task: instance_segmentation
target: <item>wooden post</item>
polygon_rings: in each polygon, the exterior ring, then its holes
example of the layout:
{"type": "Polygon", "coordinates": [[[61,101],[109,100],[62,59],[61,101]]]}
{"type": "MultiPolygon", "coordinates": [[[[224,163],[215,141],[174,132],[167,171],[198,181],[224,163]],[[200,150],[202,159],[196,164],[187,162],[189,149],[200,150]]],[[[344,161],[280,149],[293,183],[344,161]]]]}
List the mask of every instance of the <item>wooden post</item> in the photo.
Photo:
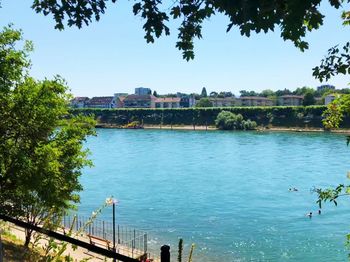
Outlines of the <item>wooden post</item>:
{"type": "Polygon", "coordinates": [[[161,262],[170,262],[170,246],[166,245],[163,245],[161,248],[161,262]]]}

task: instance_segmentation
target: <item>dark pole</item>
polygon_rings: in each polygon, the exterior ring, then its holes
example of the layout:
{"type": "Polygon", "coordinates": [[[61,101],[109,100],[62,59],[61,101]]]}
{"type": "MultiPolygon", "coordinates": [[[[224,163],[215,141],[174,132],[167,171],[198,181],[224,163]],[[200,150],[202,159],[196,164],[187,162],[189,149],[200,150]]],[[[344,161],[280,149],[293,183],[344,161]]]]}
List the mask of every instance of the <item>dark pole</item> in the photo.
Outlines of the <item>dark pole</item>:
{"type": "Polygon", "coordinates": [[[170,262],[170,246],[166,245],[163,245],[161,248],[161,262],[170,262]]]}
{"type": "MultiPolygon", "coordinates": [[[[113,251],[116,252],[115,241],[115,204],[113,200],[113,251]]],[[[113,262],[116,262],[116,260],[114,257],[113,262]]]]}

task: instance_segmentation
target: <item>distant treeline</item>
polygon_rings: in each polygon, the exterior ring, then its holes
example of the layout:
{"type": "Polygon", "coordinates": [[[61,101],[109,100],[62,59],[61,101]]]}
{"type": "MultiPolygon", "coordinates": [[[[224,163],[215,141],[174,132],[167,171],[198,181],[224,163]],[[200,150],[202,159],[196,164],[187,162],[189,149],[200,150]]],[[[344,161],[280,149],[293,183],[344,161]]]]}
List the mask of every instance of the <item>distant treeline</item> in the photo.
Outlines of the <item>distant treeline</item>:
{"type": "MultiPolygon", "coordinates": [[[[319,128],[323,127],[322,122],[322,114],[326,107],[324,106],[300,106],[296,107],[290,106],[288,107],[275,106],[271,107],[236,107],[214,108],[192,108],[170,109],[82,109],[71,109],[72,114],[94,115],[99,124],[124,125],[134,121],[138,121],[142,124],[149,125],[190,125],[211,126],[215,125],[215,120],[218,114],[223,110],[232,112],[236,114],[241,114],[245,119],[249,119],[256,122],[259,126],[294,127],[315,127],[319,128]]],[[[343,123],[348,123],[346,127],[350,127],[350,121],[345,120],[343,123]]]]}

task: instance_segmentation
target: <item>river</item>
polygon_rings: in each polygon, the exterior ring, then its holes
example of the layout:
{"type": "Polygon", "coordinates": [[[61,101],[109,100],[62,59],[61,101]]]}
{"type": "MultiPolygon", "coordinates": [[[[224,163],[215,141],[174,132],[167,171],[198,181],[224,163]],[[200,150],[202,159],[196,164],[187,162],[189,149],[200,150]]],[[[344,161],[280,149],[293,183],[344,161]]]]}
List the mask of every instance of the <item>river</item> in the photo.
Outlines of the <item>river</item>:
{"type": "MultiPolygon", "coordinates": [[[[103,203],[106,197],[113,196],[120,200],[117,210],[117,221],[150,232],[149,245],[158,248],[163,244],[170,244],[173,251],[172,257],[175,262],[178,238],[184,238],[185,248],[188,252],[191,243],[195,243],[194,261],[208,262],[243,261],[343,261],[347,260],[346,235],[350,230],[350,205],[347,199],[339,200],[338,208],[328,203],[322,210],[322,215],[317,215],[316,194],[311,192],[313,187],[327,187],[347,182],[346,174],[350,167],[350,149],[346,145],[345,135],[319,133],[263,132],[182,131],[160,130],[131,130],[97,129],[98,136],[87,139],[86,147],[90,149],[94,167],[84,169],[81,179],[85,191],[81,192],[81,203],[78,213],[89,214],[103,203]],[[315,215],[310,219],[304,215],[310,211],[315,215]],[[299,191],[288,191],[295,187],[299,191]]],[[[111,210],[106,208],[101,215],[103,219],[110,219],[111,210]]]]}

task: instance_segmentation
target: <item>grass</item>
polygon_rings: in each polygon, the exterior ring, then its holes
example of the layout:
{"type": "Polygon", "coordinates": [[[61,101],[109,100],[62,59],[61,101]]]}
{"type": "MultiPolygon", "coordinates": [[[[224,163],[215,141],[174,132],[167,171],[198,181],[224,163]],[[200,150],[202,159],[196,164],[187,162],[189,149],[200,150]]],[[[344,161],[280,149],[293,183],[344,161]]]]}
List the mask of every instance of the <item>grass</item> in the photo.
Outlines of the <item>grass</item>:
{"type": "Polygon", "coordinates": [[[9,262],[28,262],[39,261],[43,258],[42,257],[39,252],[35,250],[29,249],[23,246],[23,241],[20,240],[16,238],[16,236],[10,233],[8,225],[4,223],[0,223],[0,227],[1,239],[3,251],[4,261],[9,262]]]}

